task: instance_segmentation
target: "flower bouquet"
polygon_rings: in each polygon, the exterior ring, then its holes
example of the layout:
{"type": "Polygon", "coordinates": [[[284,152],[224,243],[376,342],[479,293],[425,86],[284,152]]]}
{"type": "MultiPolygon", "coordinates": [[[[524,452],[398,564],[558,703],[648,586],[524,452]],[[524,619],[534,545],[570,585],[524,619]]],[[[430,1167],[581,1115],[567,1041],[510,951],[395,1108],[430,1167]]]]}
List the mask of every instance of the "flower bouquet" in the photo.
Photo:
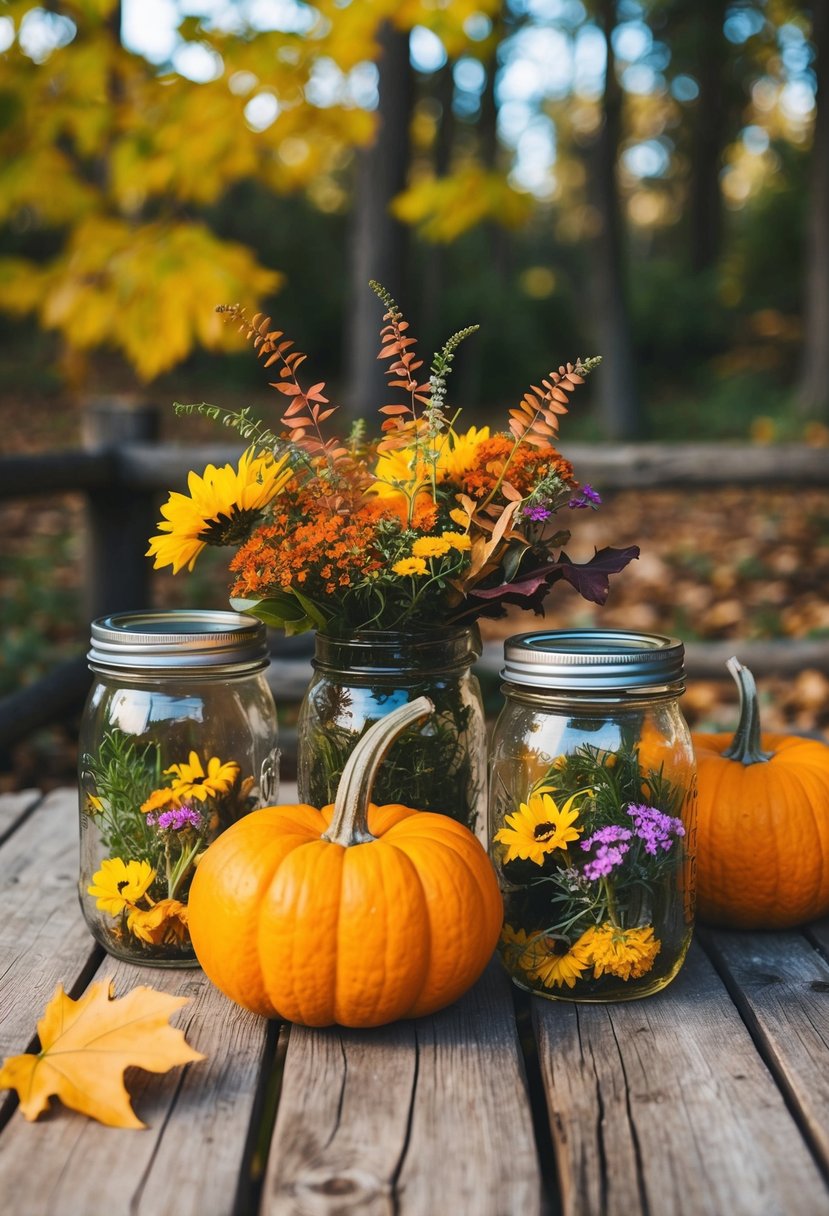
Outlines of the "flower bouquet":
{"type": "MultiPolygon", "coordinates": [[[[563,364],[529,389],[510,412],[506,430],[460,426],[460,413],[447,405],[447,383],[458,346],[478,328],[474,325],[453,334],[434,357],[427,376],[400,308],[379,284],[371,285],[385,306],[379,353],[396,400],[379,406],[380,434],[369,435],[364,418],[353,423],[347,436],[328,435],[333,412],[322,382],[308,384],[304,377],[305,356],[267,318],[249,317],[237,305],[221,310],[246,336],[269,371],[283,406],[277,429],[252,416],[250,409],[229,412],[208,404],[176,406],[180,413],[200,412],[237,430],[248,446],[237,465],[190,473],[188,494],[171,493],[148,552],[157,568],[191,569],[207,544],[233,547],[231,604],[292,635],[312,628],[329,640],[363,639],[368,649],[394,638],[399,667],[407,667],[406,644],[474,630],[478,618],[502,616],[510,604],[543,613],[543,600],[557,581],[566,580],[589,601],[605,602],[609,577],[638,556],[638,548],[602,549],[585,563],[572,562],[563,548],[570,535],[560,516],[599,506],[599,494],[577,482],[571,465],[555,446],[559,417],[567,411],[570,397],[599,360],[563,364]]],[[[369,671],[360,687],[327,688],[300,722],[300,794],[316,805],[329,799],[351,746],[365,726],[404,699],[435,691],[428,683],[402,679],[397,690],[373,681],[369,671]]],[[[397,742],[376,788],[377,801],[404,799],[411,805],[465,815],[469,810],[453,809],[456,789],[481,784],[480,763],[466,764],[467,743],[460,740],[475,713],[469,701],[449,688],[437,694],[437,713],[425,731],[443,731],[448,745],[424,767],[424,750],[407,750],[407,735],[397,742]]]]}

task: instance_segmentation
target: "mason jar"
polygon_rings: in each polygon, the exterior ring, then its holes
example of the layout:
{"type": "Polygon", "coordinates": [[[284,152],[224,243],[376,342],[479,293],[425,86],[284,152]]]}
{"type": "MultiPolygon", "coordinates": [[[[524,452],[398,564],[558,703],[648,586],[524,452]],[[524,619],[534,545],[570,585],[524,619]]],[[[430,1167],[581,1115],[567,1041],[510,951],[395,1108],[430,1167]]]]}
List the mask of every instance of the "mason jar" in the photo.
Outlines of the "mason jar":
{"type": "Polygon", "coordinates": [[[111,615],[92,622],[88,659],[94,678],[83,715],[79,743],[80,825],[80,904],[91,932],[110,954],[127,961],[165,966],[196,965],[188,929],[188,890],[201,855],[214,838],[247,812],[275,800],[278,792],[277,722],[273,698],[265,678],[269,657],[264,625],[248,617],[221,611],[150,611],[111,615]]]}
{"type": "Polygon", "coordinates": [[[662,989],[676,976],[690,944],[694,913],[695,763],[690,734],[677,700],[684,689],[684,647],[676,638],[627,631],[587,629],[525,633],[506,640],[503,674],[504,707],[495,726],[490,763],[489,826],[490,850],[504,897],[505,919],[499,949],[504,964],[517,986],[549,998],[601,1003],[642,997],[662,989]]]}
{"type": "Polygon", "coordinates": [[[415,809],[445,814],[484,835],[486,802],[486,728],[480,687],[471,667],[481,652],[479,631],[473,626],[421,635],[383,630],[363,630],[341,637],[318,632],[315,640],[314,674],[301,704],[298,721],[298,784],[300,800],[320,807],[334,802],[341,774],[357,740],[371,724],[402,705],[424,695],[431,699],[436,709],[426,721],[402,734],[389,750],[375,781],[373,799],[376,804],[401,803],[415,809]]]}

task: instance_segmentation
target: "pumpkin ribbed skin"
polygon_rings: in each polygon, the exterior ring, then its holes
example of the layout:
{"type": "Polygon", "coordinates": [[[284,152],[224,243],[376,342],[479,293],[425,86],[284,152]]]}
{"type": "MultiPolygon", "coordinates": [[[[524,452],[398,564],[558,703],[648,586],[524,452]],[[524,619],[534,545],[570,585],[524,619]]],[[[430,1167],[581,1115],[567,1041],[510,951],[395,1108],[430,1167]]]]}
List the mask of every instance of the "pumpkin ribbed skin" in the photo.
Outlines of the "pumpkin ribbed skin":
{"type": "Polygon", "coordinates": [[[711,924],[744,929],[785,929],[829,913],[829,747],[817,741],[780,734],[761,734],[760,745],[772,758],[760,763],[744,763],[720,755],[733,742],[730,734],[694,734],[698,771],[697,892],[699,918],[711,924]]]}
{"type": "Polygon", "coordinates": [[[189,895],[189,925],[196,956],[209,978],[231,999],[255,1012],[313,1026],[340,1025],[367,1027],[433,1012],[458,998],[478,979],[494,950],[502,923],[502,904],[497,881],[483,847],[465,827],[443,816],[395,805],[368,808],[368,830],[377,839],[346,847],[320,838],[331,822],[333,807],[318,809],[302,805],[257,810],[228,829],[208,848],[199,865],[189,895]]]}

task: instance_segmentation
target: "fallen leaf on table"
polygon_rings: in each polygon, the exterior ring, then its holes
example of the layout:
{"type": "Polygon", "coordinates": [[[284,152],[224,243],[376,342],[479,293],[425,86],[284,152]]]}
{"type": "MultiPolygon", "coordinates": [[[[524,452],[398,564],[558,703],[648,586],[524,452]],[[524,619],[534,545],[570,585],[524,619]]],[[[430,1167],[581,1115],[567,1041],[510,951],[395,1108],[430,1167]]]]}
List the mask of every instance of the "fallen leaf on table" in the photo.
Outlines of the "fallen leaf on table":
{"type": "Polygon", "coordinates": [[[146,1127],[135,1115],[122,1079],[125,1068],[138,1067],[150,1072],[163,1073],[175,1066],[205,1058],[186,1043],[183,1031],[168,1025],[168,1017],[189,998],[172,996],[145,986],[138,987],[116,1000],[112,981],[94,983],[82,997],[75,1002],[59,984],[37,1027],[42,1050],[37,1054],[25,1054],[6,1059],[0,1073],[0,1087],[17,1089],[22,1114],[31,1121],[48,1108],[50,1096],[55,1095],[67,1106],[113,1127],[132,1128],[146,1127]]]}

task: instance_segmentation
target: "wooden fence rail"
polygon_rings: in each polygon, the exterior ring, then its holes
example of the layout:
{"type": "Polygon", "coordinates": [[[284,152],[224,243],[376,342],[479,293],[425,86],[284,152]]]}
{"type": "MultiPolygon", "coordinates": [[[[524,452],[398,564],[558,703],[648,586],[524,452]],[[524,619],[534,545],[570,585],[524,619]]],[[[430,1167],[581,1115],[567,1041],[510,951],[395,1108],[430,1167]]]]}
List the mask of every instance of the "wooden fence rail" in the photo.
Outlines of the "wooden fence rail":
{"type": "MultiPolygon", "coordinates": [[[[238,460],[239,442],[184,446],[157,442],[160,414],[155,407],[108,399],[94,404],[84,417],[83,450],[0,457],[0,500],[81,491],[86,499],[85,615],[90,620],[106,613],[149,605],[151,567],[144,555],[147,537],[154,531],[159,501],[167,491],[186,488],[187,471],[238,460]]],[[[769,446],[717,442],[680,444],[650,443],[613,445],[569,443],[566,454],[578,469],[581,481],[595,483],[604,494],[620,490],[701,489],[712,486],[829,487],[829,448],[792,444],[769,446]]],[[[70,716],[82,703],[89,681],[80,655],[63,664],[33,685],[0,699],[0,747],[6,747],[37,728],[70,716]]],[[[739,656],[758,674],[793,674],[807,665],[829,672],[829,643],[819,641],[741,642],[739,656]]],[[[283,701],[297,699],[307,678],[309,653],[300,647],[280,656],[277,693],[283,701]]],[[[688,647],[688,674],[699,679],[720,675],[734,643],[697,643],[688,647]]],[[[484,677],[496,682],[501,662],[501,644],[488,645],[479,668],[484,677]]]]}

